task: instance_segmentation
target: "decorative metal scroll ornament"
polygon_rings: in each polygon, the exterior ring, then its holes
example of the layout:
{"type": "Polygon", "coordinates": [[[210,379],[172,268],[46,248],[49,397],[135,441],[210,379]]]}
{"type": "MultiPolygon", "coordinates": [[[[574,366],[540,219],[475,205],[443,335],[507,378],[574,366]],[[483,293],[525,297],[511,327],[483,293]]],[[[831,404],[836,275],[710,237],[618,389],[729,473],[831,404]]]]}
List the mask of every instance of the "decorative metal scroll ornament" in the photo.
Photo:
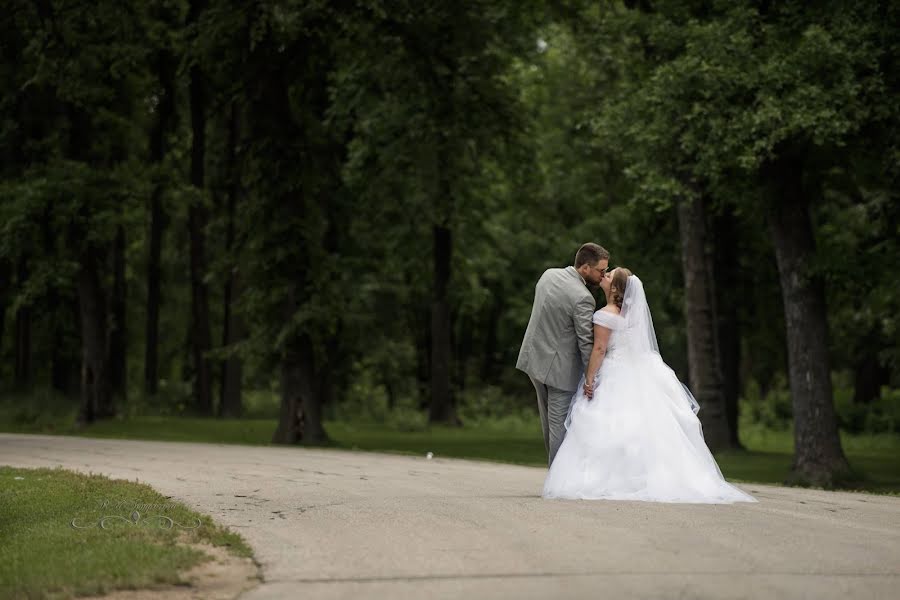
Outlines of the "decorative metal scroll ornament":
{"type": "Polygon", "coordinates": [[[162,515],[153,515],[148,517],[144,517],[136,510],[130,514],[130,519],[119,515],[108,515],[101,518],[97,523],[88,525],[76,525],[77,517],[72,519],[71,524],[73,528],[79,528],[84,529],[98,527],[102,529],[107,529],[106,521],[112,519],[119,519],[130,525],[136,526],[140,524],[142,520],[147,521],[155,519],[159,519],[159,526],[166,529],[171,529],[176,526],[181,529],[195,529],[201,526],[201,521],[195,517],[196,525],[184,525],[175,521],[169,517],[162,515]]]}

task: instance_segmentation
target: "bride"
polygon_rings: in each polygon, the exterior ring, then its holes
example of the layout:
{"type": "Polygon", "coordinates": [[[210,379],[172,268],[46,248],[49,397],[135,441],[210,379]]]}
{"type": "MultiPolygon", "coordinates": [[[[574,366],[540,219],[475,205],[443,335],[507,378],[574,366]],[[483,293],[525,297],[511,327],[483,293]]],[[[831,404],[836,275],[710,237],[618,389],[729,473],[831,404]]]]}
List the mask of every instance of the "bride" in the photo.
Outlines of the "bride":
{"type": "Polygon", "coordinates": [[[600,284],[607,298],[607,305],[593,314],[594,344],[587,372],[572,400],[566,420],[566,436],[551,466],[544,485],[543,498],[606,499],[698,503],[756,502],[755,498],[726,482],[704,441],[700,423],[696,416],[699,407],[691,394],[661,358],[642,282],[627,269],[617,268],[603,278],[600,284]]]}

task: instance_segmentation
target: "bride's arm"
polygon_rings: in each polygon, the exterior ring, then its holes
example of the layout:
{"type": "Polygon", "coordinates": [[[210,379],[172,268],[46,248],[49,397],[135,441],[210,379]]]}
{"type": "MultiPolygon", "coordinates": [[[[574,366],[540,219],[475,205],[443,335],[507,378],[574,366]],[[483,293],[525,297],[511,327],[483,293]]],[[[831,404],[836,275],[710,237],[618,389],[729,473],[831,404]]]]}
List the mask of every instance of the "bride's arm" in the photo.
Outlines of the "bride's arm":
{"type": "Polygon", "coordinates": [[[584,387],[584,393],[587,398],[592,398],[593,392],[593,383],[595,376],[601,365],[605,356],[608,342],[611,333],[611,329],[595,323],[594,328],[594,342],[588,365],[584,387]]]}

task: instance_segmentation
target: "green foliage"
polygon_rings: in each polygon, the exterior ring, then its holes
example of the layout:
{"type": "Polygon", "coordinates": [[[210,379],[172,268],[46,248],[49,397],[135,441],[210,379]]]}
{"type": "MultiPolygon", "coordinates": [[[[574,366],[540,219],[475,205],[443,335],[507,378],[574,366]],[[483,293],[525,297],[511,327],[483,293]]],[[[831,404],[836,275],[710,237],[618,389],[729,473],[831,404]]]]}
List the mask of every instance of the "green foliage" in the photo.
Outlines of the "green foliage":
{"type": "Polygon", "coordinates": [[[900,433],[900,393],[895,389],[883,388],[881,397],[870,404],[853,404],[850,390],[837,395],[835,405],[840,427],[846,431],[856,433],[875,433],[896,434],[900,433]]]}
{"type": "MultiPolygon", "coordinates": [[[[533,287],[544,268],[569,264],[578,245],[593,240],[612,250],[612,266],[628,266],[645,281],[663,357],[686,382],[683,285],[674,206],[701,191],[709,200],[711,219],[728,210],[737,216],[734,299],[740,323],[743,426],[788,430],[790,417],[783,315],[764,209],[769,199],[766,165],[785,156],[800,156],[810,186],[822,190],[813,209],[817,248],[814,267],[827,283],[831,359],[836,371],[854,370],[872,357],[883,370],[883,394],[870,405],[852,404],[849,379],[836,386],[837,417],[847,431],[896,432],[900,353],[897,286],[900,166],[896,3],[746,3],[673,0],[649,3],[444,1],[368,0],[340,6],[327,2],[213,0],[189,23],[190,2],[15,2],[0,28],[0,266],[1,378],[14,376],[16,317],[32,310],[33,379],[43,388],[63,362],[77,381],[80,361],[77,278],[84,249],[99,248],[103,288],[111,285],[110,249],[119,226],[126,231],[129,402],[122,407],[127,415],[184,415],[191,387],[188,205],[200,205],[211,214],[206,233],[214,360],[237,355],[244,360],[244,406],[251,416],[276,418],[282,361],[301,341],[313,348],[317,381],[333,377],[330,417],[422,433],[430,369],[434,225],[453,230],[451,273],[447,297],[452,318],[453,386],[460,418],[468,426],[508,419],[510,426],[535,417],[533,391],[514,363],[530,313],[533,287]],[[144,399],[135,385],[143,371],[148,201],[161,185],[164,213],[159,396],[144,399]],[[208,102],[205,190],[189,185],[192,139],[189,87],[192,69],[198,70],[208,102]],[[151,164],[148,151],[164,96],[160,74],[167,59],[174,67],[174,118],[165,137],[166,160],[151,164]],[[227,346],[222,342],[224,285],[234,271],[240,283],[235,306],[246,326],[246,338],[227,346]]],[[[22,424],[44,427],[56,412],[41,399],[18,410],[22,424]]]]}
{"type": "Polygon", "coordinates": [[[790,428],[793,412],[791,398],[786,379],[783,374],[778,374],[771,383],[772,387],[765,395],[761,394],[760,387],[756,381],[752,380],[746,385],[740,406],[741,425],[739,429],[749,426],[757,425],[767,429],[785,431],[790,428]]]}
{"type": "Polygon", "coordinates": [[[11,425],[15,430],[52,431],[62,423],[69,423],[74,421],[77,409],[68,398],[51,389],[41,388],[31,392],[25,397],[21,394],[6,392],[0,395],[0,421],[11,425]]]}
{"type": "MultiPolygon", "coordinates": [[[[883,434],[895,434],[900,432],[900,395],[896,389],[883,388],[881,397],[868,404],[852,402],[853,389],[846,372],[837,372],[832,376],[835,393],[834,403],[840,430],[850,433],[883,434]]],[[[752,380],[746,385],[740,406],[741,429],[759,427],[774,431],[789,431],[792,427],[793,412],[790,393],[785,377],[780,374],[772,380],[770,389],[762,395],[757,381],[752,380]]]]}
{"type": "Polygon", "coordinates": [[[178,543],[179,533],[185,533],[189,542],[203,541],[228,548],[237,555],[250,557],[250,549],[240,536],[213,524],[208,516],[201,515],[176,502],[172,502],[146,485],[94,475],[86,475],[60,469],[17,469],[4,466],[0,468],[0,510],[4,516],[0,529],[4,542],[0,551],[0,588],[8,598],[66,597],[73,595],[104,594],[116,589],[133,589],[161,583],[176,584],[183,582],[177,573],[210,559],[203,553],[178,543]],[[120,507],[150,505],[162,507],[161,513],[185,525],[201,523],[196,529],[181,530],[159,527],[152,518],[126,524],[120,519],[108,519],[104,530],[98,526],[99,520],[109,514],[128,518],[130,511],[120,507]],[[68,526],[74,520],[82,529],[68,526]]]}

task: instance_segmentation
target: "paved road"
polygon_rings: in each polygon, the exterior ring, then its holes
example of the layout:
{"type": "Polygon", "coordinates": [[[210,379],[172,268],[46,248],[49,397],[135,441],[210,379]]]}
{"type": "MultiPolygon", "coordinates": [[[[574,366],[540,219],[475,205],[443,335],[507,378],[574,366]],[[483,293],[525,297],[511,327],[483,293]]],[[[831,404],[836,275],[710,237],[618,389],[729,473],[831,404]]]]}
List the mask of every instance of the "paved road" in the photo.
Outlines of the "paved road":
{"type": "Polygon", "coordinates": [[[815,598],[900,598],[900,498],[786,488],[752,484],[742,486],[761,501],[757,504],[717,505],[680,505],[631,502],[544,501],[539,497],[544,469],[459,460],[326,450],[0,434],[0,464],[25,467],[56,466],[144,482],[241,533],[254,549],[266,581],[241,600],[362,598],[369,599],[611,598],[815,598]]]}

